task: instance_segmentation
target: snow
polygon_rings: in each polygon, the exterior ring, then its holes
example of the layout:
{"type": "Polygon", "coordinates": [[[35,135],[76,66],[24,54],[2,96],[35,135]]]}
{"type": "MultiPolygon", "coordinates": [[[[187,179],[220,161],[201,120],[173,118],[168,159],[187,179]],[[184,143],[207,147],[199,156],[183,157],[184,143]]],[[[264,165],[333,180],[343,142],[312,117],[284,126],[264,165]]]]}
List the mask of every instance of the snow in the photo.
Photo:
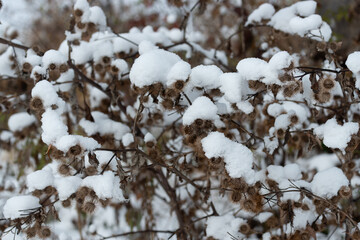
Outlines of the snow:
{"type": "Polygon", "coordinates": [[[209,98],[202,96],[197,98],[196,98],[192,105],[187,108],[183,116],[183,124],[186,125],[190,125],[197,119],[210,120],[214,121],[220,118],[217,114],[217,110],[218,110],[216,106],[209,98]]]}
{"type": "Polygon", "coordinates": [[[226,163],[225,167],[230,177],[234,178],[238,178],[243,177],[249,184],[253,183],[254,179],[254,171],[252,168],[254,158],[253,154],[250,149],[225,137],[224,133],[216,132],[211,132],[209,135],[201,140],[202,146],[204,151],[207,158],[217,158],[219,157],[224,158],[225,163],[226,163]]]}
{"type": "Polygon", "coordinates": [[[232,103],[236,103],[242,101],[243,95],[244,97],[247,92],[247,82],[243,80],[243,79],[240,74],[236,73],[225,73],[221,75],[220,74],[219,80],[221,85],[220,88],[221,92],[224,93],[224,98],[228,101],[232,103]]]}
{"type": "Polygon", "coordinates": [[[68,128],[63,122],[60,117],[58,113],[53,110],[48,109],[45,112],[42,116],[41,123],[42,121],[41,129],[42,127],[43,132],[41,136],[44,143],[48,145],[53,144],[64,135],[68,135],[68,128]]]}
{"type": "Polygon", "coordinates": [[[207,236],[211,236],[217,239],[229,240],[233,239],[230,235],[238,237],[236,236],[243,235],[238,232],[238,231],[241,225],[241,224],[246,223],[244,219],[238,217],[236,218],[230,214],[226,214],[228,215],[218,216],[213,216],[208,218],[206,230],[207,236]]]}
{"type": "Polygon", "coordinates": [[[88,136],[94,135],[98,132],[100,135],[104,135],[113,134],[115,138],[115,139],[120,140],[125,134],[130,132],[130,128],[124,124],[119,122],[114,121],[108,118],[109,117],[105,114],[100,112],[95,111],[91,113],[95,121],[96,122],[92,122],[85,119],[81,119],[79,123],[80,125],[84,130],[88,136]]]}
{"type": "Polygon", "coordinates": [[[8,125],[9,129],[13,132],[21,131],[25,128],[30,126],[36,122],[36,118],[32,115],[31,115],[26,112],[22,112],[20,113],[16,113],[10,116],[10,117],[8,120],[8,125]]]}
{"type": "Polygon", "coordinates": [[[267,3],[263,3],[265,4],[262,4],[255,10],[250,14],[245,25],[246,26],[252,23],[261,23],[262,20],[266,20],[271,18],[275,12],[275,8],[271,4],[267,3]]]}
{"type": "Polygon", "coordinates": [[[62,64],[67,62],[67,58],[66,55],[65,55],[59,51],[55,50],[49,50],[47,51],[46,51],[42,58],[42,63],[43,67],[48,68],[50,64],[55,64],[55,65],[59,66],[62,64]]]}
{"type": "Polygon", "coordinates": [[[150,133],[148,131],[144,137],[144,141],[147,142],[156,142],[156,140],[154,136],[150,133]]]}
{"type": "Polygon", "coordinates": [[[135,85],[139,87],[143,87],[151,85],[158,82],[162,83],[166,86],[167,77],[168,73],[174,65],[180,61],[182,61],[180,57],[173,53],[161,49],[157,49],[146,52],[136,59],[130,71],[130,75],[129,75],[131,82],[135,85]]]}
{"type": "Polygon", "coordinates": [[[281,69],[289,66],[291,62],[291,56],[287,52],[283,51],[274,55],[269,61],[269,63],[261,59],[257,58],[247,58],[240,60],[236,67],[238,72],[244,79],[249,80],[259,80],[266,84],[276,84],[281,85],[279,78],[278,80],[278,75],[281,69]]]}
{"type": "Polygon", "coordinates": [[[214,89],[220,87],[220,83],[219,78],[223,73],[221,69],[214,65],[200,65],[193,68],[190,75],[190,82],[191,82],[193,86],[201,88],[210,89],[214,89]]]}
{"type": "Polygon", "coordinates": [[[63,100],[59,98],[53,85],[49,82],[45,80],[43,80],[38,82],[32,90],[31,94],[33,98],[37,97],[41,99],[43,104],[44,108],[51,108],[52,105],[57,105],[60,111],[66,103],[63,100]]]}
{"type": "Polygon", "coordinates": [[[89,9],[90,11],[90,15],[88,21],[98,25],[101,26],[105,27],[106,25],[106,17],[103,11],[100,7],[96,6],[94,6],[89,9]]]}
{"type": "Polygon", "coordinates": [[[324,124],[314,129],[314,134],[318,136],[319,138],[323,139],[323,142],[327,147],[332,148],[337,148],[344,152],[347,145],[350,142],[352,135],[357,134],[359,130],[359,124],[355,122],[348,122],[343,124],[342,126],[338,124],[335,118],[331,118],[333,119],[326,120],[328,121],[324,124]]]}
{"type": "Polygon", "coordinates": [[[131,133],[127,133],[125,134],[124,134],[122,138],[122,142],[124,146],[128,146],[132,143],[134,142],[134,138],[132,134],[131,133]]]}
{"type": "Polygon", "coordinates": [[[308,224],[311,224],[316,220],[317,216],[316,212],[311,210],[306,210],[308,211],[303,210],[300,208],[294,208],[294,216],[293,223],[294,229],[305,229],[308,224]]]}
{"type": "Polygon", "coordinates": [[[68,199],[71,195],[77,191],[80,185],[82,180],[80,177],[76,176],[65,176],[67,177],[63,177],[55,178],[55,179],[54,183],[56,187],[58,194],[60,202],[61,201],[68,199]]]}
{"type": "Polygon", "coordinates": [[[349,185],[349,181],[345,175],[342,170],[336,167],[333,167],[326,170],[317,173],[314,177],[311,183],[311,191],[315,194],[320,196],[321,197],[330,198],[337,195],[339,190],[343,186],[347,186],[349,185]]]}
{"type": "Polygon", "coordinates": [[[42,169],[44,170],[40,170],[30,173],[26,178],[26,183],[30,192],[34,191],[35,190],[42,190],[46,188],[48,186],[53,186],[54,184],[54,177],[51,171],[50,171],[46,169],[42,169]]]}
{"type": "Polygon", "coordinates": [[[57,139],[56,143],[54,145],[57,149],[63,151],[64,153],[68,152],[70,148],[76,145],[80,145],[83,149],[91,150],[90,151],[100,146],[97,142],[97,141],[92,138],[85,137],[78,135],[64,135],[57,139]]]}
{"type": "Polygon", "coordinates": [[[360,59],[360,51],[356,51],[348,55],[348,57],[345,63],[349,70],[354,74],[356,78],[356,82],[355,84],[356,88],[360,89],[360,63],[359,65],[360,59]]]}
{"type": "Polygon", "coordinates": [[[115,177],[113,172],[109,171],[105,171],[103,175],[87,176],[89,177],[84,178],[81,184],[81,186],[85,186],[90,188],[94,190],[97,196],[101,199],[109,199],[111,198],[118,201],[123,201],[124,197],[121,190],[119,185],[119,181],[118,177],[115,177]]]}
{"type": "Polygon", "coordinates": [[[9,198],[6,202],[3,208],[3,213],[5,218],[14,219],[18,218],[25,217],[30,213],[41,207],[39,203],[39,199],[36,197],[29,195],[25,195],[21,196],[17,196],[9,198]]]}
{"type": "Polygon", "coordinates": [[[327,23],[322,20],[321,16],[315,14],[316,5],[316,1],[301,1],[303,2],[298,2],[288,7],[281,9],[273,15],[269,23],[268,24],[276,29],[292,34],[297,34],[303,37],[308,35],[308,32],[316,36],[309,35],[310,38],[320,41],[328,41],[331,36],[331,30],[327,23]]]}
{"type": "Polygon", "coordinates": [[[176,82],[176,81],[180,80],[185,82],[188,78],[191,72],[191,68],[190,64],[184,61],[179,61],[181,62],[177,62],[170,70],[167,76],[167,86],[169,86],[176,82]]]}

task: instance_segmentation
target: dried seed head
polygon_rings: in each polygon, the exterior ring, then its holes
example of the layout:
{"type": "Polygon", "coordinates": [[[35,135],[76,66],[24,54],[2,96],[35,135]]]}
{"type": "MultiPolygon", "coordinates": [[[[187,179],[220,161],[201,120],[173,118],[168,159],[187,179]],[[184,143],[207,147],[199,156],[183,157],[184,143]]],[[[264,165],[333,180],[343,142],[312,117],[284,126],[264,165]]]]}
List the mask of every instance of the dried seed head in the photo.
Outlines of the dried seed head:
{"type": "Polygon", "coordinates": [[[278,138],[284,138],[286,133],[286,130],[285,130],[281,128],[279,129],[277,129],[276,134],[278,138]]]}
{"type": "Polygon", "coordinates": [[[75,156],[79,155],[82,151],[82,149],[80,145],[74,145],[76,146],[72,146],[69,150],[68,152],[70,156],[75,156]]]}
{"type": "Polygon", "coordinates": [[[35,97],[31,99],[30,104],[31,109],[35,110],[33,111],[38,111],[43,109],[43,105],[42,101],[39,97],[35,97]]]}
{"type": "Polygon", "coordinates": [[[296,92],[297,85],[295,84],[288,84],[290,85],[286,85],[283,90],[283,93],[285,97],[292,97],[296,92]]]}
{"type": "Polygon", "coordinates": [[[56,189],[55,188],[51,186],[47,186],[44,190],[45,194],[50,195],[51,195],[56,192],[56,189]]]}
{"type": "Polygon", "coordinates": [[[331,42],[329,45],[330,49],[335,52],[338,50],[341,44],[339,44],[335,42],[331,42]]]}
{"type": "Polygon", "coordinates": [[[246,211],[253,212],[254,212],[255,207],[255,203],[250,199],[248,199],[244,201],[242,205],[243,205],[243,207],[246,211]]]}
{"type": "Polygon", "coordinates": [[[233,191],[232,190],[231,196],[231,200],[236,203],[240,201],[242,197],[241,193],[242,194],[240,191],[235,191],[237,190],[233,191]]]}
{"type": "Polygon", "coordinates": [[[111,72],[114,74],[117,74],[119,72],[119,68],[113,65],[111,68],[111,72]]]}
{"type": "Polygon", "coordinates": [[[203,125],[204,121],[201,119],[199,118],[195,120],[195,122],[196,126],[201,127],[203,125]]]}
{"type": "Polygon", "coordinates": [[[106,65],[109,64],[111,59],[109,58],[111,57],[105,56],[102,58],[102,62],[106,65]]]}
{"type": "Polygon", "coordinates": [[[49,69],[51,70],[55,70],[56,68],[56,64],[52,63],[49,65],[49,69]]]}
{"type": "Polygon", "coordinates": [[[32,193],[33,196],[40,197],[43,193],[43,191],[38,189],[35,189],[32,193]]]}
{"type": "Polygon", "coordinates": [[[78,22],[77,22],[76,26],[80,29],[84,29],[86,25],[80,21],[78,22]]]}
{"type": "Polygon", "coordinates": [[[344,187],[341,187],[338,193],[341,198],[346,198],[346,199],[350,197],[352,195],[351,188],[347,186],[342,186],[344,187]]]}
{"type": "Polygon", "coordinates": [[[83,11],[79,9],[76,9],[74,12],[74,16],[79,17],[81,17],[83,15],[83,11]]]}
{"type": "Polygon", "coordinates": [[[320,52],[324,52],[325,51],[327,46],[326,42],[319,42],[317,45],[317,50],[320,52]]]}
{"type": "Polygon", "coordinates": [[[37,231],[34,227],[31,227],[27,228],[25,232],[26,232],[27,239],[28,238],[32,238],[36,236],[37,231]]]}
{"type": "Polygon", "coordinates": [[[22,67],[23,71],[27,73],[30,73],[32,69],[32,65],[30,63],[26,62],[22,65],[22,67]]]}
{"type": "Polygon", "coordinates": [[[298,123],[299,120],[297,115],[294,114],[290,116],[290,121],[293,125],[294,124],[298,123]]]}
{"type": "Polygon", "coordinates": [[[88,176],[92,176],[96,174],[97,172],[97,168],[94,166],[90,166],[86,168],[85,171],[88,176]]]}
{"type": "Polygon", "coordinates": [[[325,92],[321,92],[317,95],[318,99],[319,102],[324,103],[328,102],[331,98],[331,93],[326,91],[325,92]]]}
{"type": "Polygon", "coordinates": [[[50,70],[49,73],[49,79],[50,81],[54,81],[58,79],[60,76],[61,75],[59,70],[57,69],[53,69],[55,70],[50,70]]]}
{"type": "Polygon", "coordinates": [[[266,86],[265,84],[259,81],[255,80],[249,80],[248,82],[249,88],[255,90],[259,90],[265,88],[266,86]]]}
{"type": "Polygon", "coordinates": [[[173,101],[170,99],[164,99],[162,102],[162,106],[166,109],[172,109],[173,107],[173,101]]]}
{"type": "Polygon", "coordinates": [[[103,64],[99,63],[98,62],[95,66],[95,71],[97,72],[101,72],[105,69],[104,68],[103,64]]]}
{"type": "Polygon", "coordinates": [[[190,135],[193,131],[193,127],[189,125],[185,125],[187,126],[184,126],[184,133],[188,135],[190,135]]]}
{"type": "Polygon", "coordinates": [[[179,80],[175,82],[175,88],[179,90],[182,90],[185,84],[184,85],[184,81],[180,80],[179,80]]]}
{"type": "Polygon", "coordinates": [[[149,148],[153,148],[155,145],[153,141],[148,141],[147,143],[146,141],[146,146],[149,148]]]}
{"type": "Polygon", "coordinates": [[[87,213],[91,213],[90,214],[94,212],[96,206],[95,205],[93,202],[85,202],[82,206],[82,210],[87,213]]]}
{"type": "Polygon", "coordinates": [[[71,200],[69,199],[65,199],[67,200],[62,201],[62,206],[65,208],[67,208],[71,206],[71,200]]]}
{"type": "Polygon", "coordinates": [[[51,233],[51,231],[49,227],[44,226],[42,227],[41,228],[39,232],[38,230],[38,236],[43,239],[46,238],[50,237],[51,233]]]}
{"type": "Polygon", "coordinates": [[[68,65],[66,64],[61,64],[59,68],[59,70],[62,74],[63,73],[68,71],[68,65]]]}
{"type": "Polygon", "coordinates": [[[248,235],[249,234],[251,229],[249,225],[250,224],[244,223],[246,224],[242,224],[239,229],[239,233],[240,232],[245,235],[248,235]]]}
{"type": "Polygon", "coordinates": [[[330,90],[335,86],[335,81],[333,79],[327,78],[322,81],[322,85],[325,89],[330,90]]]}

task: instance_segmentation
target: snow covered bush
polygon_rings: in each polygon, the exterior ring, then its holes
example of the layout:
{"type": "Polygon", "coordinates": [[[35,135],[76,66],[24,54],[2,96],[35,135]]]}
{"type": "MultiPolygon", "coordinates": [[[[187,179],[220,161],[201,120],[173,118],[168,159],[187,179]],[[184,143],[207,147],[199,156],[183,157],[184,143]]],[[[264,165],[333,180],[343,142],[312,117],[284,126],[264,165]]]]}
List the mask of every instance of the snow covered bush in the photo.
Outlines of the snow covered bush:
{"type": "MultiPolygon", "coordinates": [[[[346,52],[333,34],[330,26],[317,12],[317,2],[310,0],[284,4],[279,1],[241,3],[235,0],[219,1],[121,1],[97,2],[77,0],[64,2],[63,11],[71,12],[69,24],[59,47],[41,49],[21,34],[25,30],[4,21],[0,22],[0,109],[0,215],[0,231],[2,239],[269,239],[360,239],[360,145],[360,51],[346,52]],[[120,34],[108,25],[115,23],[117,18],[133,26],[120,34]],[[108,13],[111,8],[124,10],[122,17],[107,16],[99,5],[108,13]]],[[[54,6],[50,2],[41,5],[48,13],[54,6]]],[[[4,1],[3,11],[10,9],[11,1],[4,1]]],[[[36,18],[35,26],[46,19],[36,18]]]]}

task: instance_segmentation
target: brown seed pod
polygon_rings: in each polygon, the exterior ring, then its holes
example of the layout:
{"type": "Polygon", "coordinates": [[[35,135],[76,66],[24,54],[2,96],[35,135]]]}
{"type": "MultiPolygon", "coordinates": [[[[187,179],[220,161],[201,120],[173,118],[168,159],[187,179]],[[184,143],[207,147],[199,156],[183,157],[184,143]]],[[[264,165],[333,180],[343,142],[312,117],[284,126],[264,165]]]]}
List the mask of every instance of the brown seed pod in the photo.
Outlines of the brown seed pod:
{"type": "Polygon", "coordinates": [[[25,232],[27,237],[28,238],[32,238],[36,236],[37,231],[34,227],[30,227],[28,228],[27,228],[25,232]]]}
{"type": "Polygon", "coordinates": [[[109,64],[111,59],[109,58],[111,57],[105,56],[102,58],[102,62],[106,65],[109,64]]]}
{"type": "Polygon", "coordinates": [[[333,79],[327,78],[321,81],[321,85],[324,89],[329,90],[331,90],[335,85],[335,81],[333,79]]]}
{"type": "Polygon", "coordinates": [[[80,21],[76,23],[76,26],[80,29],[84,29],[86,25],[87,24],[85,24],[80,21]]]}
{"type": "Polygon", "coordinates": [[[326,42],[319,42],[317,45],[317,51],[322,52],[324,52],[325,51],[327,46],[326,42]]]}
{"type": "Polygon", "coordinates": [[[184,81],[180,80],[177,80],[174,85],[177,90],[182,90],[185,85],[184,81]]]}
{"type": "MultiPolygon", "coordinates": [[[[112,74],[117,74],[119,72],[119,68],[115,66],[111,66],[111,70],[112,74]]],[[[143,100],[145,103],[144,99],[143,100]]]]}
{"type": "Polygon", "coordinates": [[[44,190],[45,194],[50,195],[51,195],[56,192],[56,189],[55,188],[51,186],[47,186],[44,190]]]}
{"type": "Polygon", "coordinates": [[[248,235],[250,233],[251,229],[249,224],[247,223],[243,223],[245,224],[241,224],[239,229],[239,233],[240,232],[245,235],[248,235]]]}
{"type": "Polygon", "coordinates": [[[67,199],[61,202],[63,207],[66,208],[70,207],[71,205],[71,200],[69,199],[67,199]]]}
{"type": "Polygon", "coordinates": [[[285,137],[286,132],[287,131],[281,128],[279,129],[277,129],[276,132],[277,137],[281,139],[285,137]]]}
{"type": "Polygon", "coordinates": [[[74,14],[75,17],[81,17],[83,15],[83,11],[80,9],[75,9],[74,14]]]}
{"type": "Polygon", "coordinates": [[[199,118],[195,120],[195,125],[199,127],[201,127],[203,125],[204,121],[201,119],[199,118]]]}
{"type": "Polygon", "coordinates": [[[162,102],[162,106],[166,109],[172,109],[173,107],[173,101],[170,99],[164,99],[162,102]]]}
{"type": "Polygon", "coordinates": [[[92,176],[96,174],[97,174],[97,168],[94,166],[90,166],[86,168],[85,171],[88,176],[92,176]]]}
{"type": "Polygon", "coordinates": [[[35,97],[31,99],[30,104],[30,108],[37,112],[38,111],[43,109],[43,105],[42,101],[39,97],[35,97]]]}
{"type": "Polygon", "coordinates": [[[240,202],[240,201],[242,197],[242,193],[239,191],[235,191],[237,190],[233,191],[232,190],[231,196],[231,200],[235,203],[240,202]]]}
{"type": "Polygon", "coordinates": [[[23,62],[22,68],[23,72],[30,73],[32,69],[33,68],[31,64],[27,62],[25,62],[24,64],[23,62]]]}
{"type": "Polygon", "coordinates": [[[61,175],[68,176],[70,175],[70,172],[71,168],[66,164],[61,164],[58,168],[58,170],[61,175]]]}
{"type": "Polygon", "coordinates": [[[61,64],[59,68],[59,71],[62,73],[67,72],[69,68],[67,64],[61,64]]]}
{"type": "Polygon", "coordinates": [[[82,149],[80,145],[74,145],[76,146],[72,146],[69,150],[68,152],[69,156],[78,156],[82,151],[82,149]]]}
{"type": "Polygon", "coordinates": [[[350,198],[352,194],[351,189],[350,187],[346,186],[342,186],[339,191],[338,193],[341,198],[346,198],[346,199],[350,198]]]}
{"type": "Polygon", "coordinates": [[[294,114],[290,116],[290,122],[293,124],[297,124],[299,120],[298,116],[294,114]]]}
{"type": "Polygon", "coordinates": [[[96,205],[92,202],[85,202],[82,206],[82,210],[85,212],[90,214],[93,213],[96,207],[96,205]]]}
{"type": "Polygon", "coordinates": [[[42,239],[47,238],[51,236],[51,231],[49,227],[43,226],[43,228],[42,226],[38,232],[38,236],[42,239]]]}
{"type": "Polygon", "coordinates": [[[59,69],[55,69],[53,70],[49,70],[49,79],[50,81],[54,81],[58,79],[60,76],[61,75],[59,69]]]}

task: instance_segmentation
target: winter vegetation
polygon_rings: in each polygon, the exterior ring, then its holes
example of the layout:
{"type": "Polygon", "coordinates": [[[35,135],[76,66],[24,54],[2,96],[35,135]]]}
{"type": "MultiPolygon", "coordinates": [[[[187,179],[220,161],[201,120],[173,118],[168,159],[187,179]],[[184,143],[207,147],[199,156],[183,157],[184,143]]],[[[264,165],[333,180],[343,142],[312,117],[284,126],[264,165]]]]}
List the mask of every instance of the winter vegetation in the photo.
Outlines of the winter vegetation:
{"type": "Polygon", "coordinates": [[[345,21],[350,25],[360,21],[359,2],[347,2],[345,13],[324,12],[326,2],[306,1],[175,0],[139,1],[127,0],[99,1],[95,0],[49,1],[3,0],[0,15],[0,233],[4,240],[47,239],[71,240],[140,239],[197,239],[218,240],[262,239],[267,240],[360,239],[360,130],[360,38],[340,34],[336,27],[337,21],[345,21]]]}

